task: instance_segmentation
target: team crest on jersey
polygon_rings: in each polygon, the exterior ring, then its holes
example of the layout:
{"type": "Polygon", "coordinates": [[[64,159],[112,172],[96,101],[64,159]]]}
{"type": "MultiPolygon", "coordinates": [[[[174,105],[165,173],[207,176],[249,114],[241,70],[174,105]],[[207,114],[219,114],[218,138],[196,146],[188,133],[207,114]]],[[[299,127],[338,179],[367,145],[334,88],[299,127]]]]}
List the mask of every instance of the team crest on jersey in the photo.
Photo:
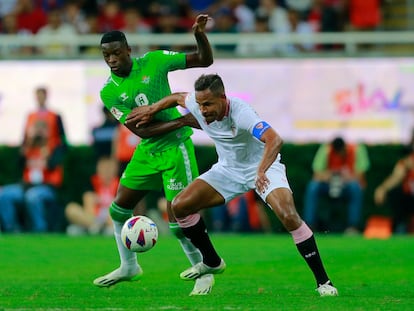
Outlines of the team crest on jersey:
{"type": "Polygon", "coordinates": [[[148,84],[150,83],[150,77],[148,76],[143,76],[141,82],[141,83],[148,84]]]}
{"type": "Polygon", "coordinates": [[[111,107],[110,111],[114,117],[118,120],[120,120],[123,115],[123,114],[120,110],[115,107],[111,107]]]}
{"type": "Polygon", "coordinates": [[[256,124],[255,128],[256,126],[256,130],[257,128],[259,130],[264,128],[262,127],[264,127],[262,122],[258,122],[260,123],[256,124]]]}

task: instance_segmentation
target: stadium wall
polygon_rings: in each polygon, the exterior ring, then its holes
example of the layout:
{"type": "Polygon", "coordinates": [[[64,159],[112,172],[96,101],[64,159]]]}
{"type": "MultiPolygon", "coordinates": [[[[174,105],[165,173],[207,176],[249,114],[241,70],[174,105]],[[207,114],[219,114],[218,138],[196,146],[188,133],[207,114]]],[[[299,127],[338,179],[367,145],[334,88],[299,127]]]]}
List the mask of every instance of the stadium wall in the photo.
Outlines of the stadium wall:
{"type": "MultiPolygon", "coordinates": [[[[371,167],[367,175],[367,186],[364,199],[364,222],[371,214],[377,214],[388,215],[391,207],[380,208],[376,207],[373,201],[373,193],[375,188],[391,171],[396,161],[405,154],[406,150],[405,145],[399,144],[388,144],[384,145],[368,145],[367,147],[371,163],[371,167]]],[[[93,150],[90,146],[74,146],[70,147],[65,160],[65,172],[64,185],[60,191],[61,196],[62,206],[69,201],[80,201],[82,193],[86,186],[88,179],[95,169],[95,162],[93,150]]],[[[297,207],[300,213],[303,207],[303,198],[306,185],[312,176],[311,165],[314,155],[319,145],[315,143],[301,144],[286,143],[283,147],[282,152],[282,161],[287,167],[287,173],[294,195],[297,207]]],[[[15,147],[0,146],[0,186],[5,184],[19,181],[21,174],[18,161],[18,156],[19,148],[15,147]]],[[[199,166],[200,172],[206,171],[217,160],[217,156],[214,147],[202,145],[196,145],[196,154],[199,166]]],[[[282,230],[279,222],[272,216],[273,227],[276,232],[282,230]]],[[[62,218],[62,229],[64,226],[64,219],[62,218]]]]}

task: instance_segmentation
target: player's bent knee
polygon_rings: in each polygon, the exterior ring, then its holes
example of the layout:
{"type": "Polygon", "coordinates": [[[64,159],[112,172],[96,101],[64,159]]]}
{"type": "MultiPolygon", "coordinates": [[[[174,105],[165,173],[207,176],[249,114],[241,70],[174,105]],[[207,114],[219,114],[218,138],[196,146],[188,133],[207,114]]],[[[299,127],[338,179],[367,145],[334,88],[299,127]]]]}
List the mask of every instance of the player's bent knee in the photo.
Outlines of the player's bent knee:
{"type": "Polygon", "coordinates": [[[296,213],[284,213],[281,215],[279,215],[279,218],[282,223],[286,229],[291,230],[299,227],[302,223],[303,222],[299,215],[295,212],[296,213]]]}
{"type": "Polygon", "coordinates": [[[178,196],[175,197],[171,203],[171,209],[175,218],[182,218],[188,216],[189,214],[185,212],[183,203],[178,194],[178,196]]]}

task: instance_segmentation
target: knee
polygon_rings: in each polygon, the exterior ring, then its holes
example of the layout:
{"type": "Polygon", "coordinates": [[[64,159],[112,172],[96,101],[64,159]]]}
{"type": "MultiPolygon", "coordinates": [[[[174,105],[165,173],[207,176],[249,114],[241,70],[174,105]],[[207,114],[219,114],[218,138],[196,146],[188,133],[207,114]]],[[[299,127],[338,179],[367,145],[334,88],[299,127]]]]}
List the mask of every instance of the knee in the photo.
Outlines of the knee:
{"type": "Polygon", "coordinates": [[[280,220],[286,229],[286,230],[291,231],[296,229],[302,224],[302,220],[296,211],[287,211],[280,216],[280,220]]]}
{"type": "Polygon", "coordinates": [[[171,203],[171,210],[175,218],[181,218],[187,216],[182,209],[182,203],[180,198],[179,195],[175,197],[171,203]]]}
{"type": "Polygon", "coordinates": [[[171,204],[171,209],[173,214],[175,218],[183,218],[190,215],[191,214],[195,212],[189,206],[186,202],[185,198],[181,197],[183,196],[177,195],[173,200],[171,204]]]}

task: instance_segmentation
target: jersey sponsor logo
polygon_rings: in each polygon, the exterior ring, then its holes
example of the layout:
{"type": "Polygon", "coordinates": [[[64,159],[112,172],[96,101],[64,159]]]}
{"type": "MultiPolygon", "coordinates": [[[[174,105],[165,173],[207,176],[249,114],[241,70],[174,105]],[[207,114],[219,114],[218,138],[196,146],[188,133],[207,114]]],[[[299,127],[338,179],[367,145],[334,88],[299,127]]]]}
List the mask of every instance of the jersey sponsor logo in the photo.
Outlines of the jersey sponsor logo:
{"type": "Polygon", "coordinates": [[[145,84],[149,84],[150,82],[150,76],[143,76],[141,82],[141,83],[145,84]]]}
{"type": "Polygon", "coordinates": [[[123,114],[120,110],[115,107],[111,107],[110,110],[110,111],[114,117],[118,120],[120,120],[123,115],[123,114]]]}
{"type": "Polygon", "coordinates": [[[170,179],[169,182],[168,186],[167,184],[167,189],[172,190],[181,190],[185,188],[185,187],[182,182],[177,182],[176,179],[170,179]]]}
{"type": "Polygon", "coordinates": [[[163,53],[163,54],[168,55],[175,55],[179,53],[177,52],[164,50],[163,53]]]}
{"type": "Polygon", "coordinates": [[[141,106],[148,105],[149,103],[149,101],[147,97],[144,93],[139,93],[135,98],[135,102],[137,106],[141,106]]]}
{"type": "Polygon", "coordinates": [[[125,101],[129,98],[127,94],[125,92],[120,95],[120,99],[123,101],[125,101]]]}

